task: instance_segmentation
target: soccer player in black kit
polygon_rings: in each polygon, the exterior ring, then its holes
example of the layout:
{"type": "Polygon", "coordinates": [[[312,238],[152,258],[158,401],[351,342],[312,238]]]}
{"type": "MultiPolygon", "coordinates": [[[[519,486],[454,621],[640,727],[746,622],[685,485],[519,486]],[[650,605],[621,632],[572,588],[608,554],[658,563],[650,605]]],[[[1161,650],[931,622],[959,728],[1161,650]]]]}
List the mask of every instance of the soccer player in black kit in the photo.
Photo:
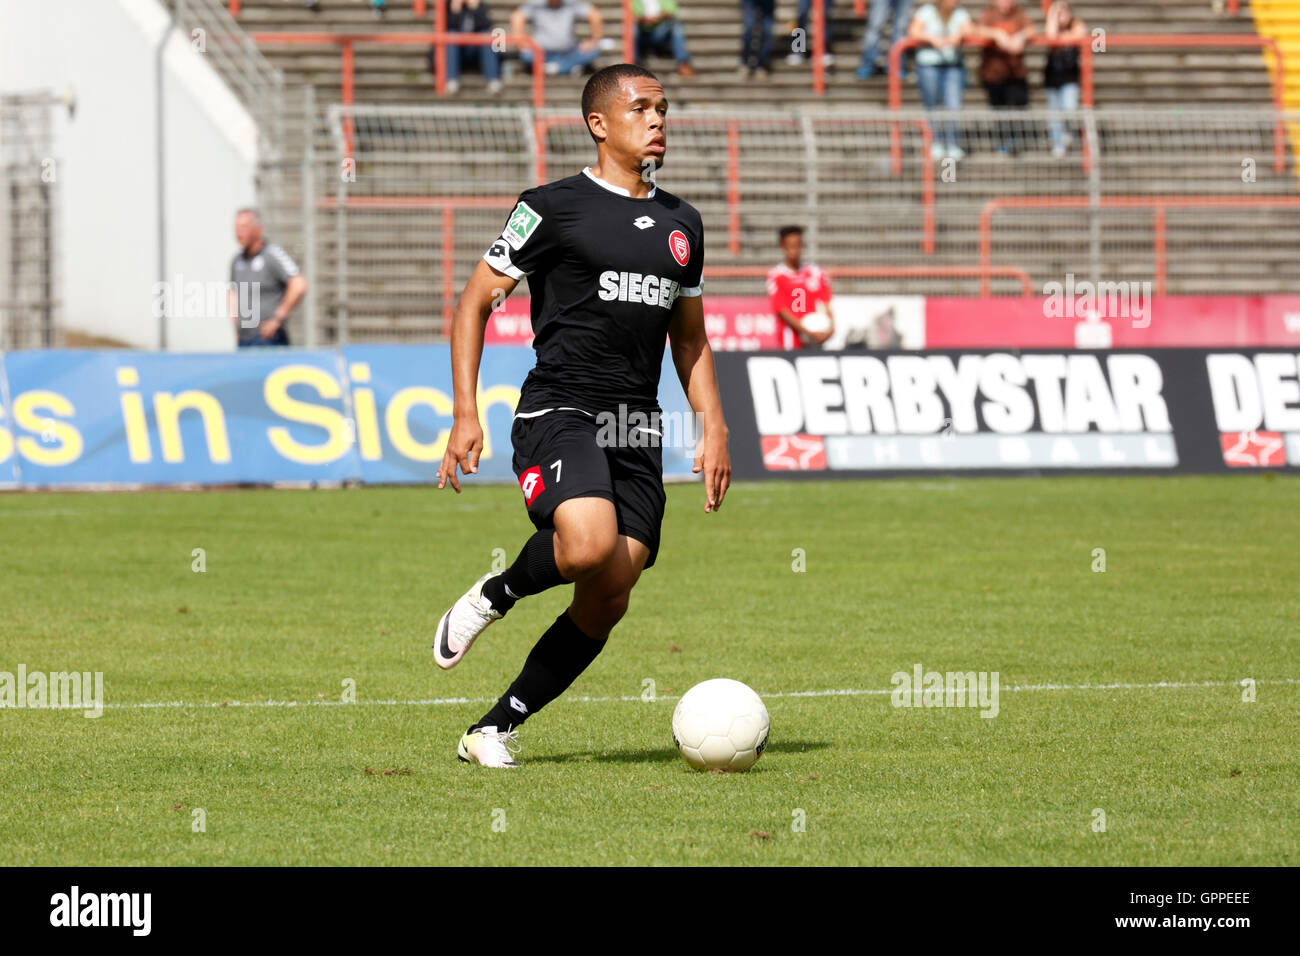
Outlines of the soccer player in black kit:
{"type": "Polygon", "coordinates": [[[629,595],[642,571],[655,563],[664,508],[661,448],[652,433],[614,444],[599,438],[601,421],[634,421],[659,411],[657,395],[665,339],[700,428],[693,471],[704,474],[706,513],[719,509],[731,480],[729,454],[712,353],[706,338],[701,293],[704,229],[697,209],[656,187],[651,172],[665,161],[668,105],[660,81],[643,68],[623,63],[594,73],[582,93],[582,113],[597,150],[597,163],[577,174],[522,193],[502,232],[479,262],[456,306],[451,337],[455,418],[437,483],[461,491],[457,474],[475,474],[484,441],[476,402],[478,371],[489,312],[527,275],[537,361],[523,385],[511,432],[514,467],[535,532],[507,570],[484,575],[439,621],[434,643],[435,661],[445,669],[456,665],[480,634],[522,598],[573,582],[573,601],[533,646],[521,672],[495,705],[468,729],[458,744],[459,759],[491,767],[516,767],[518,725],[564,692],[599,654],[628,607],[629,595]]]}

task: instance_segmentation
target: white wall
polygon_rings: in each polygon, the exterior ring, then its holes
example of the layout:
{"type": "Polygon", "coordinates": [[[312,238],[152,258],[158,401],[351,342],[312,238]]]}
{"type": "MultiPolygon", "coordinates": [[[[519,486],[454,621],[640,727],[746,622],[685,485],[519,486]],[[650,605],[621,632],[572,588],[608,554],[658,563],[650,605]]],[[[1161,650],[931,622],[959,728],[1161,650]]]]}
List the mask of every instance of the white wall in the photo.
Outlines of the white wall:
{"type": "MultiPolygon", "coordinates": [[[[153,313],[158,270],[158,174],[155,111],[155,49],[170,20],[159,0],[5,0],[0,3],[0,92],[71,89],[77,98],[74,117],[58,108],[54,128],[59,181],[62,319],[65,328],[118,339],[138,347],[157,348],[160,323],[153,313]]],[[[164,56],[166,267],[168,281],[223,282],[236,247],[233,237],[234,210],[255,201],[256,132],[251,118],[184,34],[174,30],[164,56]]],[[[233,347],[233,333],[223,316],[186,315],[169,320],[168,347],[180,349],[233,347]]]]}

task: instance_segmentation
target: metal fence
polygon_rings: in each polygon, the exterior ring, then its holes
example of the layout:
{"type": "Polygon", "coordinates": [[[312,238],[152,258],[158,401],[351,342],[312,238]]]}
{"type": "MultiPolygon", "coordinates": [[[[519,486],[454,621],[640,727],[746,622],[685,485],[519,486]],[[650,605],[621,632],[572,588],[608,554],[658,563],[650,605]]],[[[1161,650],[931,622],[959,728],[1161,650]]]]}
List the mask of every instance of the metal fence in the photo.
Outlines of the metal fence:
{"type": "MultiPolygon", "coordinates": [[[[1300,116],[1261,110],[992,111],[974,108],[954,114],[859,109],[713,112],[684,110],[670,118],[670,153],[658,182],[701,209],[708,239],[705,277],[709,295],[763,295],[760,267],[779,261],[775,233],[786,223],[805,226],[809,260],[862,273],[836,281],[840,292],[1024,295],[1024,273],[1033,292],[1072,275],[1097,281],[1151,281],[1159,292],[1193,294],[1294,293],[1300,256],[1300,209],[1295,146],[1300,116]],[[1053,151],[1055,123],[1063,149],[1053,151]]],[[[541,111],[519,106],[317,106],[309,87],[287,94],[269,79],[245,90],[257,107],[263,141],[258,194],[271,237],[300,259],[312,288],[298,320],[299,343],[435,340],[444,336],[454,300],[522,189],[578,172],[595,154],[577,111],[541,111]]],[[[0,255],[0,345],[12,348],[58,343],[58,177],[42,179],[52,97],[6,98],[0,117],[1,211],[6,236],[0,255]]],[[[179,0],[187,11],[213,4],[179,0]]]]}
{"type": "Polygon", "coordinates": [[[231,16],[222,0],[172,0],[177,26],[196,51],[200,52],[251,115],[256,127],[258,155],[256,189],[263,221],[269,233],[300,241],[302,226],[296,200],[300,187],[300,159],[303,152],[302,130],[297,124],[304,96],[310,96],[310,87],[292,94],[287,91],[283,74],[267,60],[254,41],[231,16]]]}
{"type": "MultiPolygon", "coordinates": [[[[897,267],[897,275],[843,280],[840,290],[1022,295],[1022,283],[989,275],[954,278],[953,268],[1018,267],[1030,274],[1034,289],[1072,274],[1097,281],[1149,281],[1170,294],[1294,291],[1295,262],[1300,260],[1300,213],[1295,153],[1289,132],[1300,119],[1267,110],[1088,111],[1073,112],[965,110],[955,113],[805,110],[719,113],[685,111],[670,118],[670,156],[657,181],[701,209],[708,238],[705,280],[712,294],[763,294],[752,266],[777,262],[776,229],[791,222],[805,226],[808,257],[824,265],[897,267]]],[[[405,341],[441,337],[455,297],[522,189],[580,171],[594,152],[579,115],[519,107],[331,106],[325,109],[330,147],[314,166],[315,196],[309,231],[316,235],[320,340],[405,341]]]]}
{"type": "Polygon", "coordinates": [[[283,152],[285,104],[283,75],[263,55],[251,38],[230,15],[222,0],[173,0],[177,25],[189,36],[191,44],[205,55],[216,71],[253,117],[259,133],[259,154],[270,163],[279,160],[283,152]]]}
{"type": "Polygon", "coordinates": [[[0,224],[0,345],[0,349],[52,347],[61,343],[58,285],[59,158],[53,152],[52,120],[54,110],[64,102],[49,91],[0,96],[0,224]]]}

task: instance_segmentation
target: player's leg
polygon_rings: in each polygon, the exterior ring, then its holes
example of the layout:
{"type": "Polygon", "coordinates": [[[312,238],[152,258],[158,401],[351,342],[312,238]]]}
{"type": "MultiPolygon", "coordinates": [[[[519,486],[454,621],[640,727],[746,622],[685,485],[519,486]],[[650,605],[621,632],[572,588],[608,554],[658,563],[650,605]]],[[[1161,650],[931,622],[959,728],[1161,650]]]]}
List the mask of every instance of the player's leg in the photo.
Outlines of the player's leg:
{"type": "Polygon", "coordinates": [[[627,611],[631,592],[645,566],[651,550],[645,543],[625,535],[619,535],[612,556],[597,573],[576,582],[573,599],[566,612],[581,632],[593,640],[603,642],[627,611]]]}
{"type": "Polygon", "coordinates": [[[445,670],[455,666],[489,625],[504,616],[519,599],[574,580],[600,563],[590,552],[602,543],[597,533],[602,521],[610,525],[602,546],[609,551],[616,535],[609,467],[590,418],[578,414],[557,412],[533,418],[517,418],[512,428],[513,464],[531,520],[538,529],[506,571],[485,573],[440,619],[433,642],[435,662],[445,670]],[[562,507],[571,518],[558,525],[557,516],[562,507]]]}
{"type": "Polygon", "coordinates": [[[515,727],[565,690],[598,655],[615,624],[625,615],[631,591],[643,570],[656,560],[665,501],[660,448],[654,447],[615,449],[608,454],[609,487],[615,501],[587,497],[564,502],[555,509],[556,541],[562,551],[566,570],[575,580],[573,600],[534,647],[520,675],[492,709],[469,729],[515,727]]]}
{"type": "Polygon", "coordinates": [[[515,766],[509,750],[517,726],[571,685],[603,649],[609,634],[627,610],[630,593],[643,570],[656,562],[666,498],[662,482],[662,450],[657,446],[617,448],[607,452],[610,490],[615,501],[556,508],[557,540],[563,541],[570,568],[578,575],[571,604],[535,646],[515,683],[462,739],[460,756],[491,766],[515,766]],[[596,526],[591,519],[605,514],[605,523],[596,526]],[[617,524],[611,535],[609,517],[617,524]]]}
{"type": "Polygon", "coordinates": [[[479,729],[515,727],[561,693],[584,671],[601,649],[613,625],[626,607],[626,594],[642,568],[645,557],[628,548],[618,533],[618,520],[613,502],[602,498],[583,497],[562,502],[556,507],[554,539],[560,561],[576,581],[574,603],[560,615],[534,646],[519,675],[493,707],[469,728],[469,735],[479,729]]]}
{"type": "Polygon", "coordinates": [[[502,574],[486,579],[481,594],[503,615],[508,613],[519,599],[536,594],[560,584],[576,581],[597,571],[612,554],[617,534],[617,524],[612,500],[598,497],[569,498],[556,506],[551,521],[553,527],[540,529],[528,540],[513,563],[502,574]]]}
{"type": "Polygon", "coordinates": [[[604,649],[610,632],[627,610],[630,595],[651,551],[646,544],[625,536],[618,536],[615,548],[603,567],[575,583],[573,603],[560,614],[531,650],[522,670],[495,705],[468,729],[457,746],[460,760],[492,767],[515,767],[513,755],[517,750],[517,727],[568,689],[604,649]]]}
{"type": "Polygon", "coordinates": [[[647,545],[618,534],[614,504],[606,499],[584,498],[563,502],[555,511],[555,539],[566,566],[576,577],[573,603],[552,624],[532,648],[520,673],[497,702],[464,733],[458,746],[459,759],[492,767],[513,767],[517,727],[564,692],[597,657],[605,645],[610,631],[626,611],[629,593],[650,554],[647,545]]]}

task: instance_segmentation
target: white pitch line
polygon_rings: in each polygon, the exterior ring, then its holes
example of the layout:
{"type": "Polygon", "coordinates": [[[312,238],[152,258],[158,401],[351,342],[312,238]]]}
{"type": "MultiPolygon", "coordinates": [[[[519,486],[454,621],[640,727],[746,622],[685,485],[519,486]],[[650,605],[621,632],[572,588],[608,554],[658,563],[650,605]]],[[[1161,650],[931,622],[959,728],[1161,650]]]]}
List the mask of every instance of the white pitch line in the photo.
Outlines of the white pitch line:
{"type": "MultiPolygon", "coordinates": [[[[206,702],[202,703],[184,701],[105,703],[104,709],[267,708],[381,706],[433,706],[492,703],[496,702],[496,697],[448,697],[416,699],[363,699],[350,703],[339,700],[282,701],[278,700],[206,702]]],[[[999,692],[1053,692],[1222,688],[1242,686],[1240,681],[1202,681],[1196,682],[1111,683],[1103,684],[1036,684],[999,686],[999,692]]],[[[875,696],[888,696],[896,692],[895,688],[883,689],[837,689],[779,692],[760,694],[764,699],[875,696]]],[[[648,701],[640,696],[594,696],[570,695],[562,700],[589,703],[628,702],[650,702],[679,699],[681,695],[659,695],[648,701]]],[[[1256,685],[1300,685],[1300,678],[1256,679],[1256,685]]],[[[58,705],[41,709],[60,709],[85,710],[84,706],[58,705]]]]}

